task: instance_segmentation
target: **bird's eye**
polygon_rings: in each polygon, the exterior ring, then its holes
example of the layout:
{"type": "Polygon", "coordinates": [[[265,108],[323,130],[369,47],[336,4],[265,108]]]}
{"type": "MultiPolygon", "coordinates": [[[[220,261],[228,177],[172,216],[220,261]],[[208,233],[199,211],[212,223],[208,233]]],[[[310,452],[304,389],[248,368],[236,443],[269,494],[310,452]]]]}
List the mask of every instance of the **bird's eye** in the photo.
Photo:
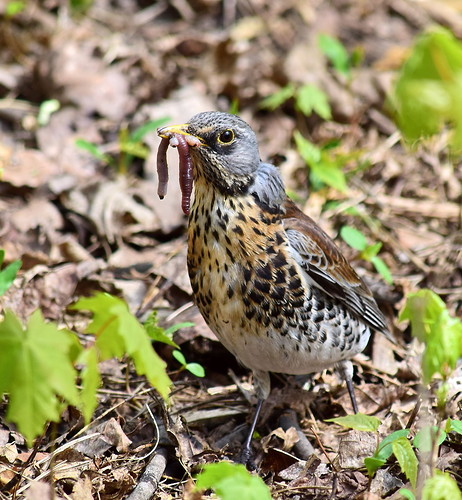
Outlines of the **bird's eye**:
{"type": "Polygon", "coordinates": [[[235,138],[235,136],[233,130],[229,129],[226,130],[220,133],[217,139],[220,144],[229,144],[233,142],[235,138]]]}

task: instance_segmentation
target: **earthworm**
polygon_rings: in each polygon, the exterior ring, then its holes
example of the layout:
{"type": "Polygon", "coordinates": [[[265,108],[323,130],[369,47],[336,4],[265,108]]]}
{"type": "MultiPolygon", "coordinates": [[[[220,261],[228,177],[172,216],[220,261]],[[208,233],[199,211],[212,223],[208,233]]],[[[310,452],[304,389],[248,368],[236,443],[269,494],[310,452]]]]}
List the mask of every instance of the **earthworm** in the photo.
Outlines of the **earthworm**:
{"type": "Polygon", "coordinates": [[[167,193],[168,182],[169,178],[167,162],[167,151],[169,144],[169,138],[162,138],[159,147],[157,154],[157,163],[158,185],[157,193],[160,199],[163,199],[167,193]]]}
{"type": "Polygon", "coordinates": [[[176,135],[179,158],[179,181],[182,194],[182,209],[185,215],[189,215],[190,209],[190,201],[193,183],[193,171],[192,162],[189,149],[189,141],[182,135],[176,135]]]}

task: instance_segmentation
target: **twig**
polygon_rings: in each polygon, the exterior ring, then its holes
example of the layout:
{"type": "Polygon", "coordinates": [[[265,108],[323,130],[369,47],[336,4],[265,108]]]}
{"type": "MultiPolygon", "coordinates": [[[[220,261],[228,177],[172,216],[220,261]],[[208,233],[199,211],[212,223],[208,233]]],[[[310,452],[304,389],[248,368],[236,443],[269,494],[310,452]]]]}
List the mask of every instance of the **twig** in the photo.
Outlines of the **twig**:
{"type": "Polygon", "coordinates": [[[135,488],[127,498],[127,500],[148,500],[153,497],[158,487],[161,478],[164,473],[167,463],[167,451],[163,448],[159,448],[148,463],[145,470],[141,476],[140,480],[135,488]]]}

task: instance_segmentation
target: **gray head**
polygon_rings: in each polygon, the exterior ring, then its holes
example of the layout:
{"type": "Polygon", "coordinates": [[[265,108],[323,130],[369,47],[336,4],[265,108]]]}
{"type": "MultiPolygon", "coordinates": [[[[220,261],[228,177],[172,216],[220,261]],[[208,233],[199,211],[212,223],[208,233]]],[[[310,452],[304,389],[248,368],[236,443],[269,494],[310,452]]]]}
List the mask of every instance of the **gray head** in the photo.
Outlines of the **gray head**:
{"type": "Polygon", "coordinates": [[[202,176],[215,185],[222,192],[232,194],[244,191],[253,183],[256,173],[261,163],[255,134],[248,124],[240,118],[234,115],[221,112],[212,111],[199,113],[191,118],[186,125],[185,129],[187,133],[200,139],[202,146],[189,148],[194,165],[194,174],[196,178],[202,176]]]}

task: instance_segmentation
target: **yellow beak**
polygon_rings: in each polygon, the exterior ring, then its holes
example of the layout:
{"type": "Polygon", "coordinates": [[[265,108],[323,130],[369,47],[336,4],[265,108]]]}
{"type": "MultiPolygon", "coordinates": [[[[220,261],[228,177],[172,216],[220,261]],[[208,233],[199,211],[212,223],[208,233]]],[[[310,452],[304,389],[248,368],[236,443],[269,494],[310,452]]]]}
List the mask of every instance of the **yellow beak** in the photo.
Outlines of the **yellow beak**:
{"type": "Polygon", "coordinates": [[[169,139],[172,135],[176,134],[185,135],[192,135],[187,132],[188,123],[184,124],[176,125],[162,127],[157,129],[157,133],[160,137],[169,139]]]}

